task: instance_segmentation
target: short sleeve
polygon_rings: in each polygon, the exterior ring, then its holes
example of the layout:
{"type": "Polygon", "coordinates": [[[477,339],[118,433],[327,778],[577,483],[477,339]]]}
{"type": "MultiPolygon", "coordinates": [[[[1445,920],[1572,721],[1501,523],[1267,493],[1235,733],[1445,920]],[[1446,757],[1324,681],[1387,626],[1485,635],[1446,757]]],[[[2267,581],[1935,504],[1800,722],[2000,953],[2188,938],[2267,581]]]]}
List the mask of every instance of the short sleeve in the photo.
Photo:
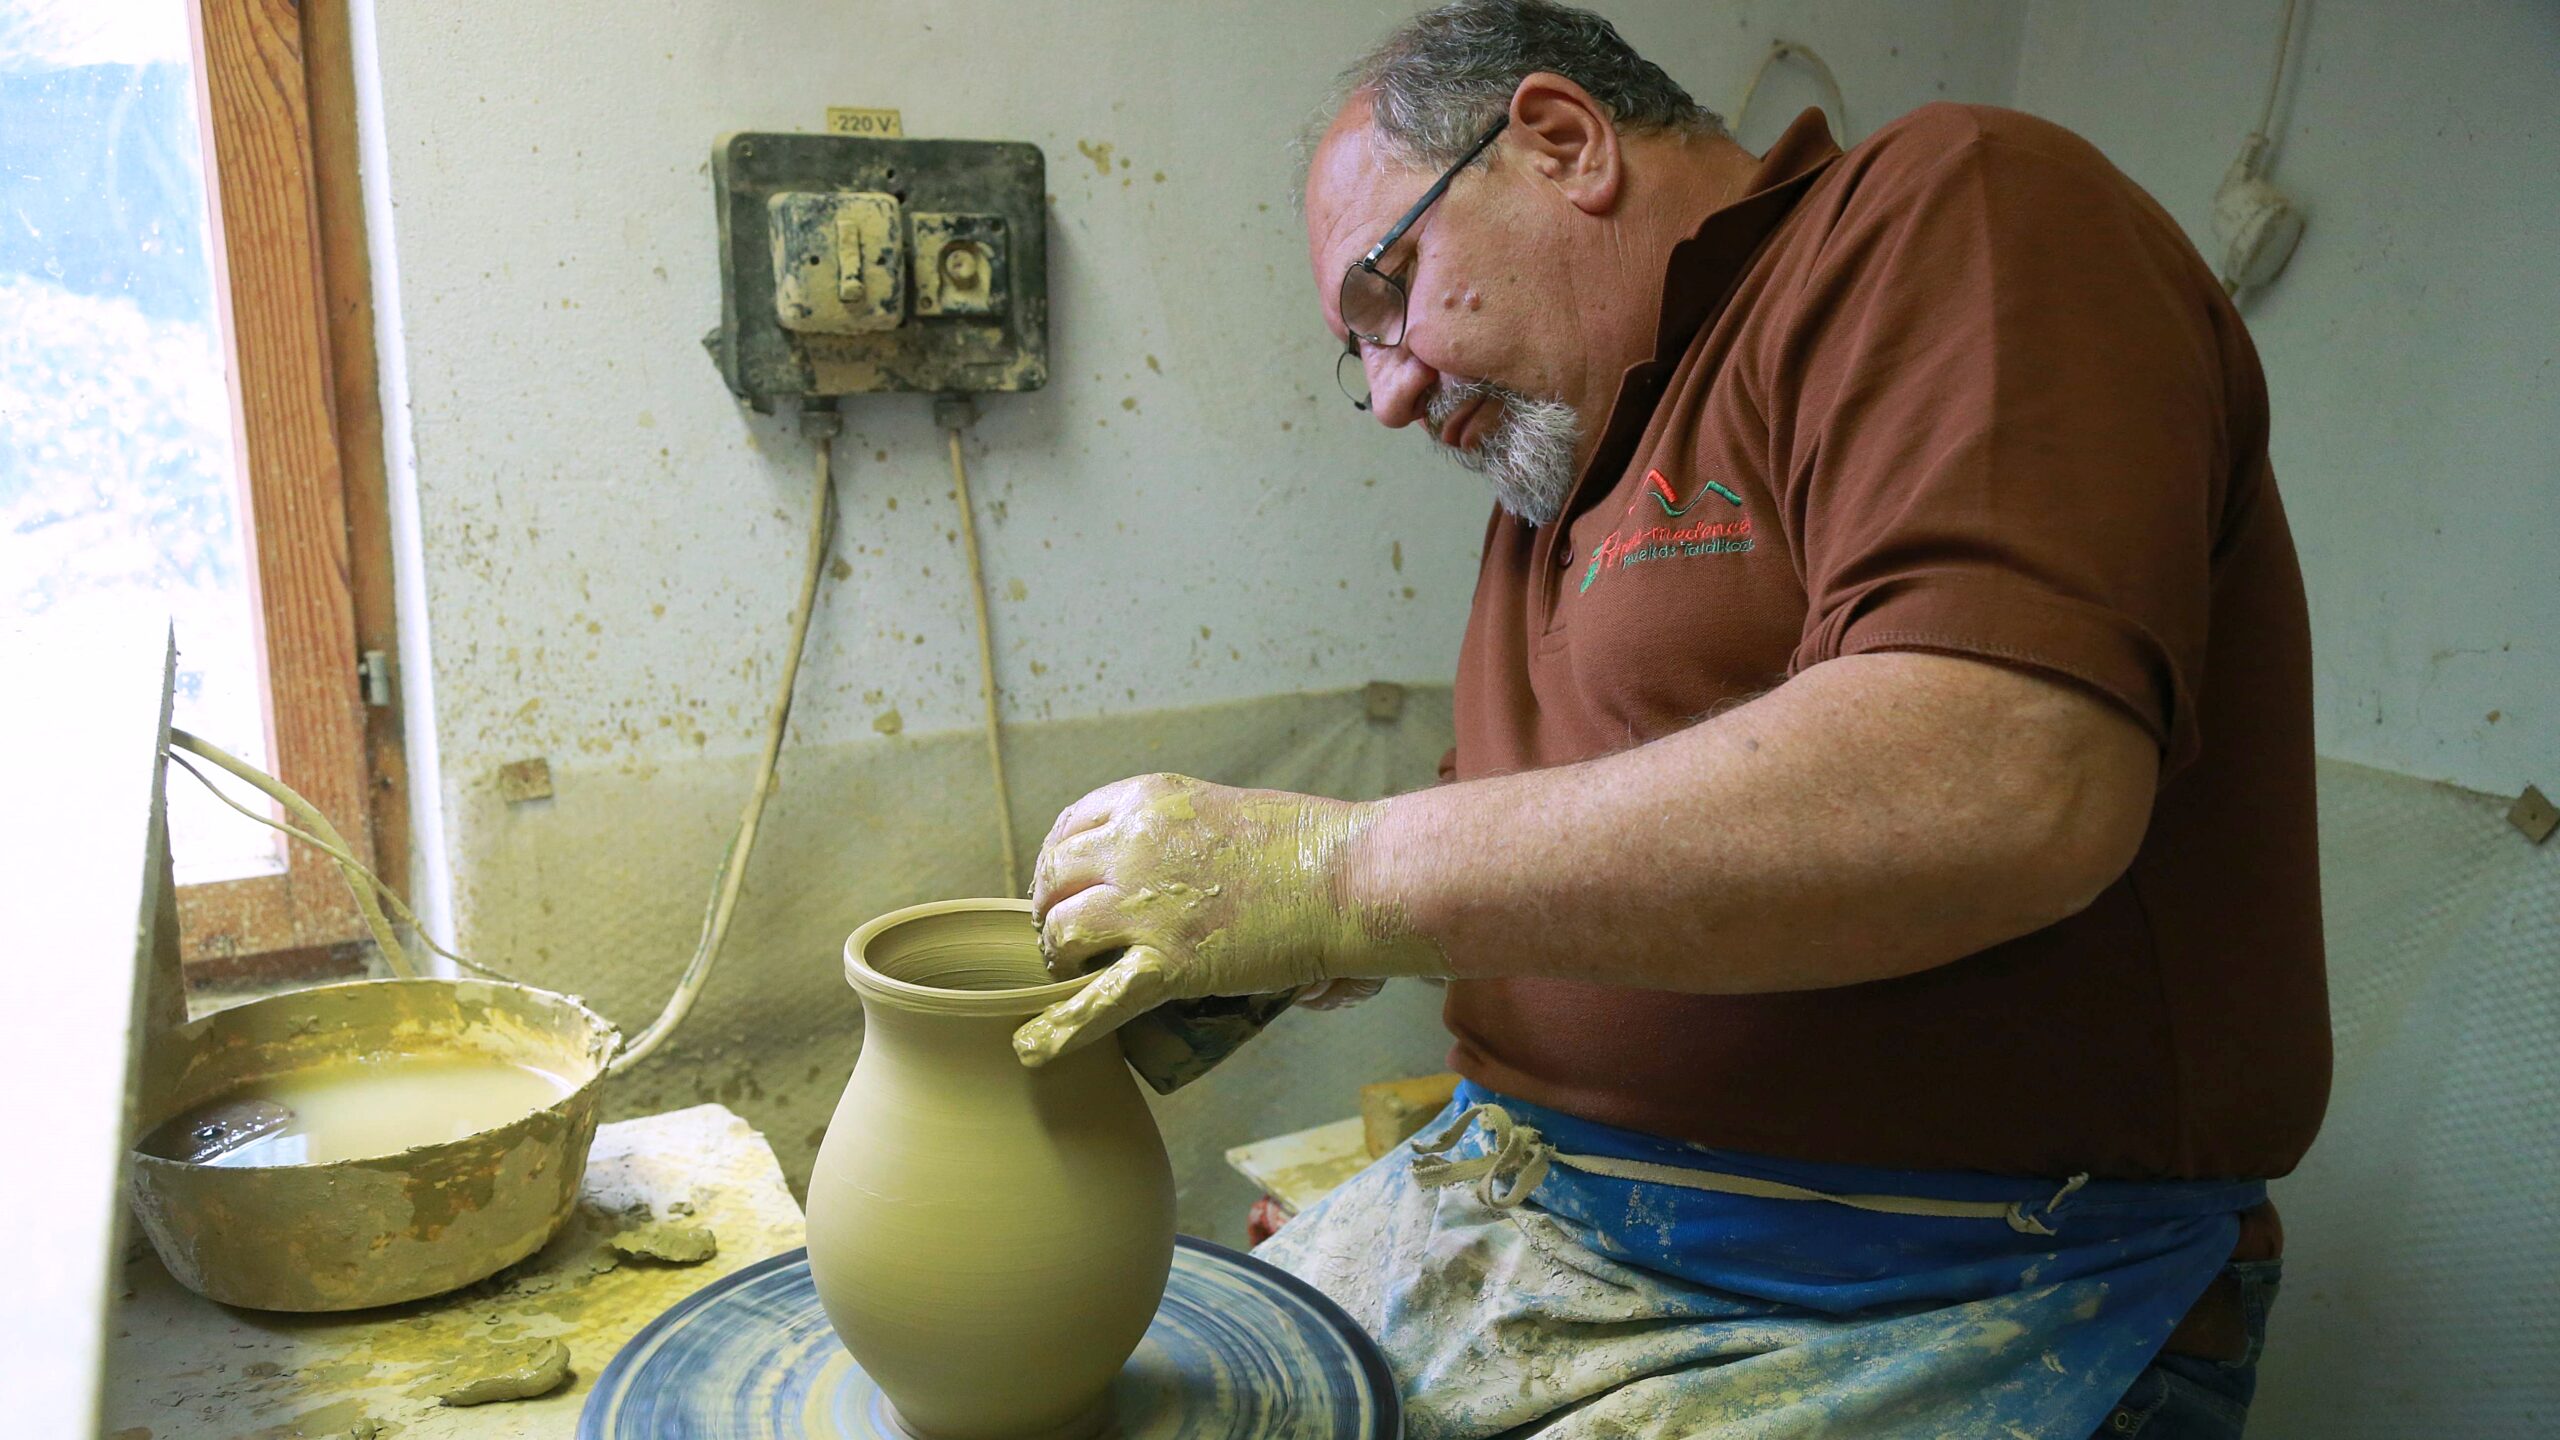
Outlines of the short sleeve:
{"type": "Polygon", "coordinates": [[[2194,692],[2204,666],[2213,550],[2230,469],[2226,401],[2210,278],[2167,216],[2084,142],[2042,122],[2008,116],[2011,134],[1971,120],[1944,120],[1869,159],[1801,296],[1804,318],[1773,358],[1770,384],[1795,396],[1779,447],[1784,505],[1807,589],[1807,621],[1791,670],[1867,651],[1925,651],[1978,658],[2058,677],[2115,702],[2151,731],[2171,772],[2197,747],[2194,692]]]}

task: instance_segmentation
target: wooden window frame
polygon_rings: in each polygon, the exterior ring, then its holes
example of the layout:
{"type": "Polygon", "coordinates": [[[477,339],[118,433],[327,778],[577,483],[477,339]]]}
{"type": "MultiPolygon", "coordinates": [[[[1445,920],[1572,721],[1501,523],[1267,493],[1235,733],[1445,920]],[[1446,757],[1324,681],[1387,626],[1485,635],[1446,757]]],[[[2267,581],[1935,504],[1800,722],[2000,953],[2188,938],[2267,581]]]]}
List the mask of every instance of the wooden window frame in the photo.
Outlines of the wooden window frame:
{"type": "MultiPolygon", "coordinates": [[[[217,311],[234,368],[235,460],[246,491],[274,774],[318,806],[386,881],[405,890],[408,861],[408,785],[396,677],[389,706],[366,704],[358,657],[397,655],[387,491],[356,136],[353,59],[345,0],[199,0],[190,7],[206,166],[217,311]]],[[[300,844],[290,844],[284,873],[182,887],[178,903],[184,960],[199,978],[256,978],[345,973],[361,966],[363,925],[335,868],[300,844]]]]}

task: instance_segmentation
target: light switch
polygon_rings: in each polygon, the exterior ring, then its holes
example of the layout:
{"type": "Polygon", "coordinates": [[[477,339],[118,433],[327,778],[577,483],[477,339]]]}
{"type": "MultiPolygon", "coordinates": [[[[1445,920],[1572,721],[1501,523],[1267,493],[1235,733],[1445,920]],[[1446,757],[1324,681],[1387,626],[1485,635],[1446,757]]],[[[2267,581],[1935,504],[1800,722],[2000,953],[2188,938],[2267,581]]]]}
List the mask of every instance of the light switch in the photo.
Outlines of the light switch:
{"type": "Polygon", "coordinates": [[[793,191],[771,195],[767,207],[775,279],[773,308],[782,327],[801,333],[848,335],[896,329],[905,320],[906,298],[904,215],[897,197],[879,193],[793,191]]]}

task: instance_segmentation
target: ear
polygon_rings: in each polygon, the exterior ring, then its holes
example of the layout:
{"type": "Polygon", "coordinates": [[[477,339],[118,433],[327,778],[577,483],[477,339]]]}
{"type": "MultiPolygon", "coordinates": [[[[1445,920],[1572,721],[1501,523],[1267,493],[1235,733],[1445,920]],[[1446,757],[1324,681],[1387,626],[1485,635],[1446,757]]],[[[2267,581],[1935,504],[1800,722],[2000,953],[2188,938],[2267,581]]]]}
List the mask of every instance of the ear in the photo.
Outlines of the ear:
{"type": "Polygon", "coordinates": [[[1509,110],[1510,123],[1501,142],[1523,160],[1533,173],[1555,185],[1567,201],[1589,215],[1605,215],[1615,208],[1624,179],[1618,131],[1606,108],[1573,80],[1551,72],[1532,72],[1518,83],[1509,110]]]}

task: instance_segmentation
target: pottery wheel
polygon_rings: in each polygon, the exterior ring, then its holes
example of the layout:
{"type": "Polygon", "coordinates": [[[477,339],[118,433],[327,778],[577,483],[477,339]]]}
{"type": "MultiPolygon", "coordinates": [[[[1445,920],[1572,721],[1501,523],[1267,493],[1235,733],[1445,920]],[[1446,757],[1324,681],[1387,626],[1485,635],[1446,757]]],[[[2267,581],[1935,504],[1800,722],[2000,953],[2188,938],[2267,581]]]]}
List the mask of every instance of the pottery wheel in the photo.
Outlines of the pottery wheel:
{"type": "MultiPolygon", "coordinates": [[[[1338,1307],[1303,1282],[1262,1261],[1192,1237],[1179,1235],[1165,1294],[1154,1321],[1114,1387],[1119,1440],[1395,1440],[1401,1429],[1395,1388],[1378,1348],[1338,1307]]],[[[907,1440],[890,1422],[884,1397],[841,1345],[823,1312],[803,1248],[756,1263],[697,1291],[643,1328],[603,1371],[581,1413],[578,1440],[907,1440]]]]}

